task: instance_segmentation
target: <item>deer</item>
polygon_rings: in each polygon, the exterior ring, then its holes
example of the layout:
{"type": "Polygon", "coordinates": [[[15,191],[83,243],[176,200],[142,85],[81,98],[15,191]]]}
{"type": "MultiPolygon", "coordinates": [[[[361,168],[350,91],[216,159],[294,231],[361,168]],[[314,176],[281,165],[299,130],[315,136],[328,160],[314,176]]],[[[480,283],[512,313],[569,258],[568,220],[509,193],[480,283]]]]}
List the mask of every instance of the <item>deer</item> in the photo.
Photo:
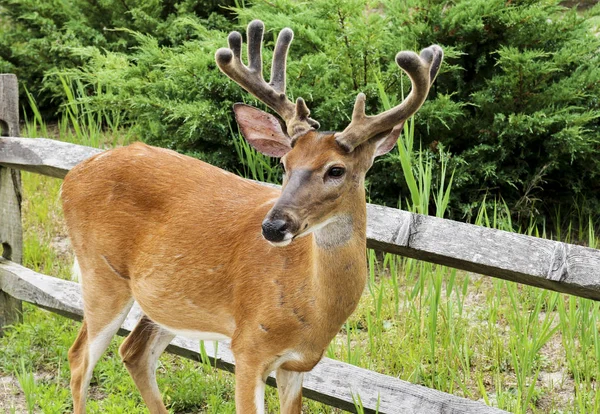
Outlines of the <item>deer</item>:
{"type": "Polygon", "coordinates": [[[144,314],[120,346],[119,355],[151,413],[167,413],[155,378],[158,357],[177,334],[203,340],[229,340],[235,360],[235,408],[241,414],[265,413],[265,378],[275,370],[281,413],[301,414],[303,375],[320,362],[326,348],[358,304],[366,284],[366,200],[364,179],[375,158],[392,150],[405,123],[423,104],[442,64],[443,50],[435,44],[419,52],[401,51],[394,60],[412,81],[412,90],[400,105],[373,116],[365,115],[366,95],[358,93],[349,125],[341,132],[319,132],[319,123],[311,117],[306,103],[300,96],[294,104],[286,95],[286,63],[293,32],[287,27],[280,32],[274,48],[270,83],[265,82],[262,72],[263,23],[256,19],[247,26],[247,66],[241,61],[242,35],[236,31],[228,35],[228,47],[216,50],[215,59],[220,70],[283,119],[243,103],[235,104],[233,110],[241,132],[253,148],[268,156],[279,158],[284,170],[282,188],[271,188],[176,152],[139,143],[102,152],[78,164],[65,177],[61,193],[64,215],[75,258],[74,270],[80,274],[84,316],[77,338],[68,352],[74,413],[84,413],[91,372],[136,301],[144,314]]]}

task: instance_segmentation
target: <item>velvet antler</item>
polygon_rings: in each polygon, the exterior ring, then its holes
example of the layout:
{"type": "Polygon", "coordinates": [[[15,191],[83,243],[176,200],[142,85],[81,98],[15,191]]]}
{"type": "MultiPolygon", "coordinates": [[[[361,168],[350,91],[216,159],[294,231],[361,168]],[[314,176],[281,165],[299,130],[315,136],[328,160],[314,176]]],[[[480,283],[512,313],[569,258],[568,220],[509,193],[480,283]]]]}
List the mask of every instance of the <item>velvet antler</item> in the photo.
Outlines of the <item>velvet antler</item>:
{"type": "Polygon", "coordinates": [[[271,73],[271,79],[268,84],[264,79],[262,73],[262,58],[261,54],[264,29],[264,23],[259,20],[254,20],[247,27],[248,49],[248,66],[244,65],[241,60],[242,36],[237,32],[231,32],[228,37],[229,48],[221,48],[216,52],[215,59],[221,71],[280,115],[286,124],[287,132],[290,137],[312,128],[317,129],[320,124],[309,117],[310,112],[303,98],[298,98],[295,104],[288,99],[285,93],[286,85],[286,62],[288,49],[293,38],[293,33],[291,29],[285,27],[279,34],[274,52],[271,73]]]}
{"type": "Polygon", "coordinates": [[[372,138],[393,131],[398,132],[400,128],[393,128],[401,124],[418,110],[426,99],[431,85],[437,75],[443,59],[443,51],[439,46],[433,45],[421,51],[420,56],[413,52],[407,51],[399,52],[396,57],[396,62],[410,77],[412,84],[412,91],[401,104],[382,113],[374,116],[366,116],[365,111],[365,104],[366,96],[361,92],[356,99],[351,122],[343,132],[336,134],[336,142],[348,152],[352,152],[356,147],[372,138]]]}

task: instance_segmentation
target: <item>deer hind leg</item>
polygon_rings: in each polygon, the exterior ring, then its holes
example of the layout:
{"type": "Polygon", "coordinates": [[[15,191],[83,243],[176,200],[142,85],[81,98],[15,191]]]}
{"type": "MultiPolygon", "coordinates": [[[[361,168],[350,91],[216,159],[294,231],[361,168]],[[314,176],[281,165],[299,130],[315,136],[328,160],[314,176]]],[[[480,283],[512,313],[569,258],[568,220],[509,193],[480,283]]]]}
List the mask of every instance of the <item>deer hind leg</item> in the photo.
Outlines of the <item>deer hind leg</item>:
{"type": "Polygon", "coordinates": [[[304,373],[300,372],[289,371],[281,368],[278,368],[276,372],[277,385],[280,403],[280,412],[283,414],[300,414],[302,407],[302,386],[304,373]]]}
{"type": "Polygon", "coordinates": [[[85,404],[88,389],[94,367],[125,319],[133,303],[128,286],[121,286],[119,280],[110,286],[110,290],[103,290],[111,293],[108,297],[100,294],[99,286],[93,283],[94,276],[90,275],[90,280],[82,285],[84,304],[84,319],[78,335],[68,354],[71,373],[71,380],[70,385],[73,398],[74,414],[80,414],[85,413],[85,404]]]}
{"type": "Polygon", "coordinates": [[[164,350],[175,336],[171,333],[153,322],[146,316],[144,315],[120,347],[119,352],[125,365],[141,394],[151,414],[161,413],[167,413],[156,380],[155,372],[158,359],[164,350]]]}

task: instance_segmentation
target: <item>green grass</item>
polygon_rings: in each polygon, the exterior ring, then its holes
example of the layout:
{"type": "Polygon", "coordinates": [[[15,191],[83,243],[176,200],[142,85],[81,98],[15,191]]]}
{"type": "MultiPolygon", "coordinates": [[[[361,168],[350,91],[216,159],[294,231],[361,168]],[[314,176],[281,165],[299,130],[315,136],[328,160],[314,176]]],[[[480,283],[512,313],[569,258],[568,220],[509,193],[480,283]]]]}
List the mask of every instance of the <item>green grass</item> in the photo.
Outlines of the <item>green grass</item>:
{"type": "MultiPolygon", "coordinates": [[[[61,108],[62,112],[56,124],[49,126],[45,123],[34,99],[27,89],[25,89],[28,97],[28,111],[24,109],[25,119],[25,124],[21,135],[25,137],[59,137],[62,141],[100,148],[105,148],[123,145],[135,140],[130,131],[121,128],[121,114],[117,111],[95,111],[91,106],[90,99],[86,90],[86,86],[79,81],[71,82],[67,78],[60,76],[60,80],[67,101],[61,108]],[[26,116],[29,112],[33,113],[31,119],[26,116]]],[[[102,87],[96,90],[101,91],[102,87]]]]}
{"type": "Polygon", "coordinates": [[[36,393],[36,384],[33,373],[29,372],[25,367],[25,363],[24,359],[20,359],[21,364],[19,369],[20,370],[14,373],[24,394],[26,402],[27,408],[29,414],[33,413],[35,407],[36,393]]]}
{"type": "MultiPolygon", "coordinates": [[[[516,413],[591,413],[600,411],[600,393],[596,393],[600,371],[600,303],[391,255],[368,251],[369,274],[367,288],[357,309],[328,348],[327,356],[416,383],[492,405],[516,413]]],[[[68,389],[69,375],[67,352],[81,324],[25,304],[23,323],[8,329],[0,342],[0,375],[17,375],[26,396],[34,396],[34,412],[63,413],[73,409],[68,389]]],[[[23,172],[24,265],[43,273],[69,279],[72,260],[71,251],[62,247],[66,234],[59,201],[60,180],[23,172]]],[[[159,386],[170,411],[176,413],[234,413],[234,376],[202,364],[166,354],[160,358],[158,373],[159,386]]],[[[94,372],[88,407],[90,413],[146,413],[140,396],[120,360],[116,349],[123,339],[116,337],[94,372]]],[[[437,215],[443,216],[452,182],[452,172],[443,173],[437,182],[433,182],[431,159],[422,152],[413,152],[413,137],[409,121],[398,151],[389,156],[404,157],[402,167],[412,188],[409,200],[401,200],[403,207],[419,212],[427,212],[431,199],[437,215]]],[[[75,128],[63,126],[53,129],[31,119],[25,132],[31,136],[57,132],[76,142],[93,142],[100,147],[130,140],[126,132],[96,126],[75,128]]],[[[549,237],[543,228],[514,229],[507,206],[502,202],[483,199],[476,220],[479,225],[549,237]]],[[[236,145],[245,167],[241,173],[257,179],[277,181],[279,173],[273,161],[260,157],[240,140],[236,145]]],[[[572,233],[592,247],[598,246],[594,225],[598,219],[590,216],[588,228],[567,229],[561,237],[567,241],[572,233]]],[[[340,412],[329,407],[305,399],[304,413],[340,412]]],[[[267,388],[267,404],[270,412],[278,412],[277,391],[267,388]]],[[[357,412],[361,410],[361,397],[356,395],[357,412]]]]}

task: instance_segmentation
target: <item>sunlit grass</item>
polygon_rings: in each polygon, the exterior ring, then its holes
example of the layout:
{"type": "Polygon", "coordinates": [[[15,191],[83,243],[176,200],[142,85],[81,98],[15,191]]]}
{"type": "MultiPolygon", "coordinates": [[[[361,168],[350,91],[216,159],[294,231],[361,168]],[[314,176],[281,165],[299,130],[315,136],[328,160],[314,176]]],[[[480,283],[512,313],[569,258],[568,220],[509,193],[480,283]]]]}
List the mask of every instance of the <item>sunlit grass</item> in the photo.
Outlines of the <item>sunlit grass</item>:
{"type": "Polygon", "coordinates": [[[19,369],[15,374],[21,388],[25,396],[26,403],[27,409],[29,414],[33,414],[35,406],[36,396],[36,384],[33,373],[27,370],[25,366],[25,362],[22,358],[20,361],[21,363],[19,369]]]}
{"type": "MultiPolygon", "coordinates": [[[[86,87],[80,80],[72,82],[67,78],[59,76],[66,100],[61,109],[61,115],[56,124],[50,126],[45,123],[32,95],[26,90],[29,111],[24,111],[25,117],[25,124],[21,136],[34,138],[36,137],[53,138],[68,142],[99,148],[109,148],[120,145],[124,145],[135,140],[130,131],[121,127],[121,114],[117,111],[97,111],[91,107],[90,98],[87,94],[86,87]],[[32,113],[31,120],[27,116],[28,112],[32,113]]],[[[93,90],[98,94],[102,93],[102,87],[93,90]]]]}

